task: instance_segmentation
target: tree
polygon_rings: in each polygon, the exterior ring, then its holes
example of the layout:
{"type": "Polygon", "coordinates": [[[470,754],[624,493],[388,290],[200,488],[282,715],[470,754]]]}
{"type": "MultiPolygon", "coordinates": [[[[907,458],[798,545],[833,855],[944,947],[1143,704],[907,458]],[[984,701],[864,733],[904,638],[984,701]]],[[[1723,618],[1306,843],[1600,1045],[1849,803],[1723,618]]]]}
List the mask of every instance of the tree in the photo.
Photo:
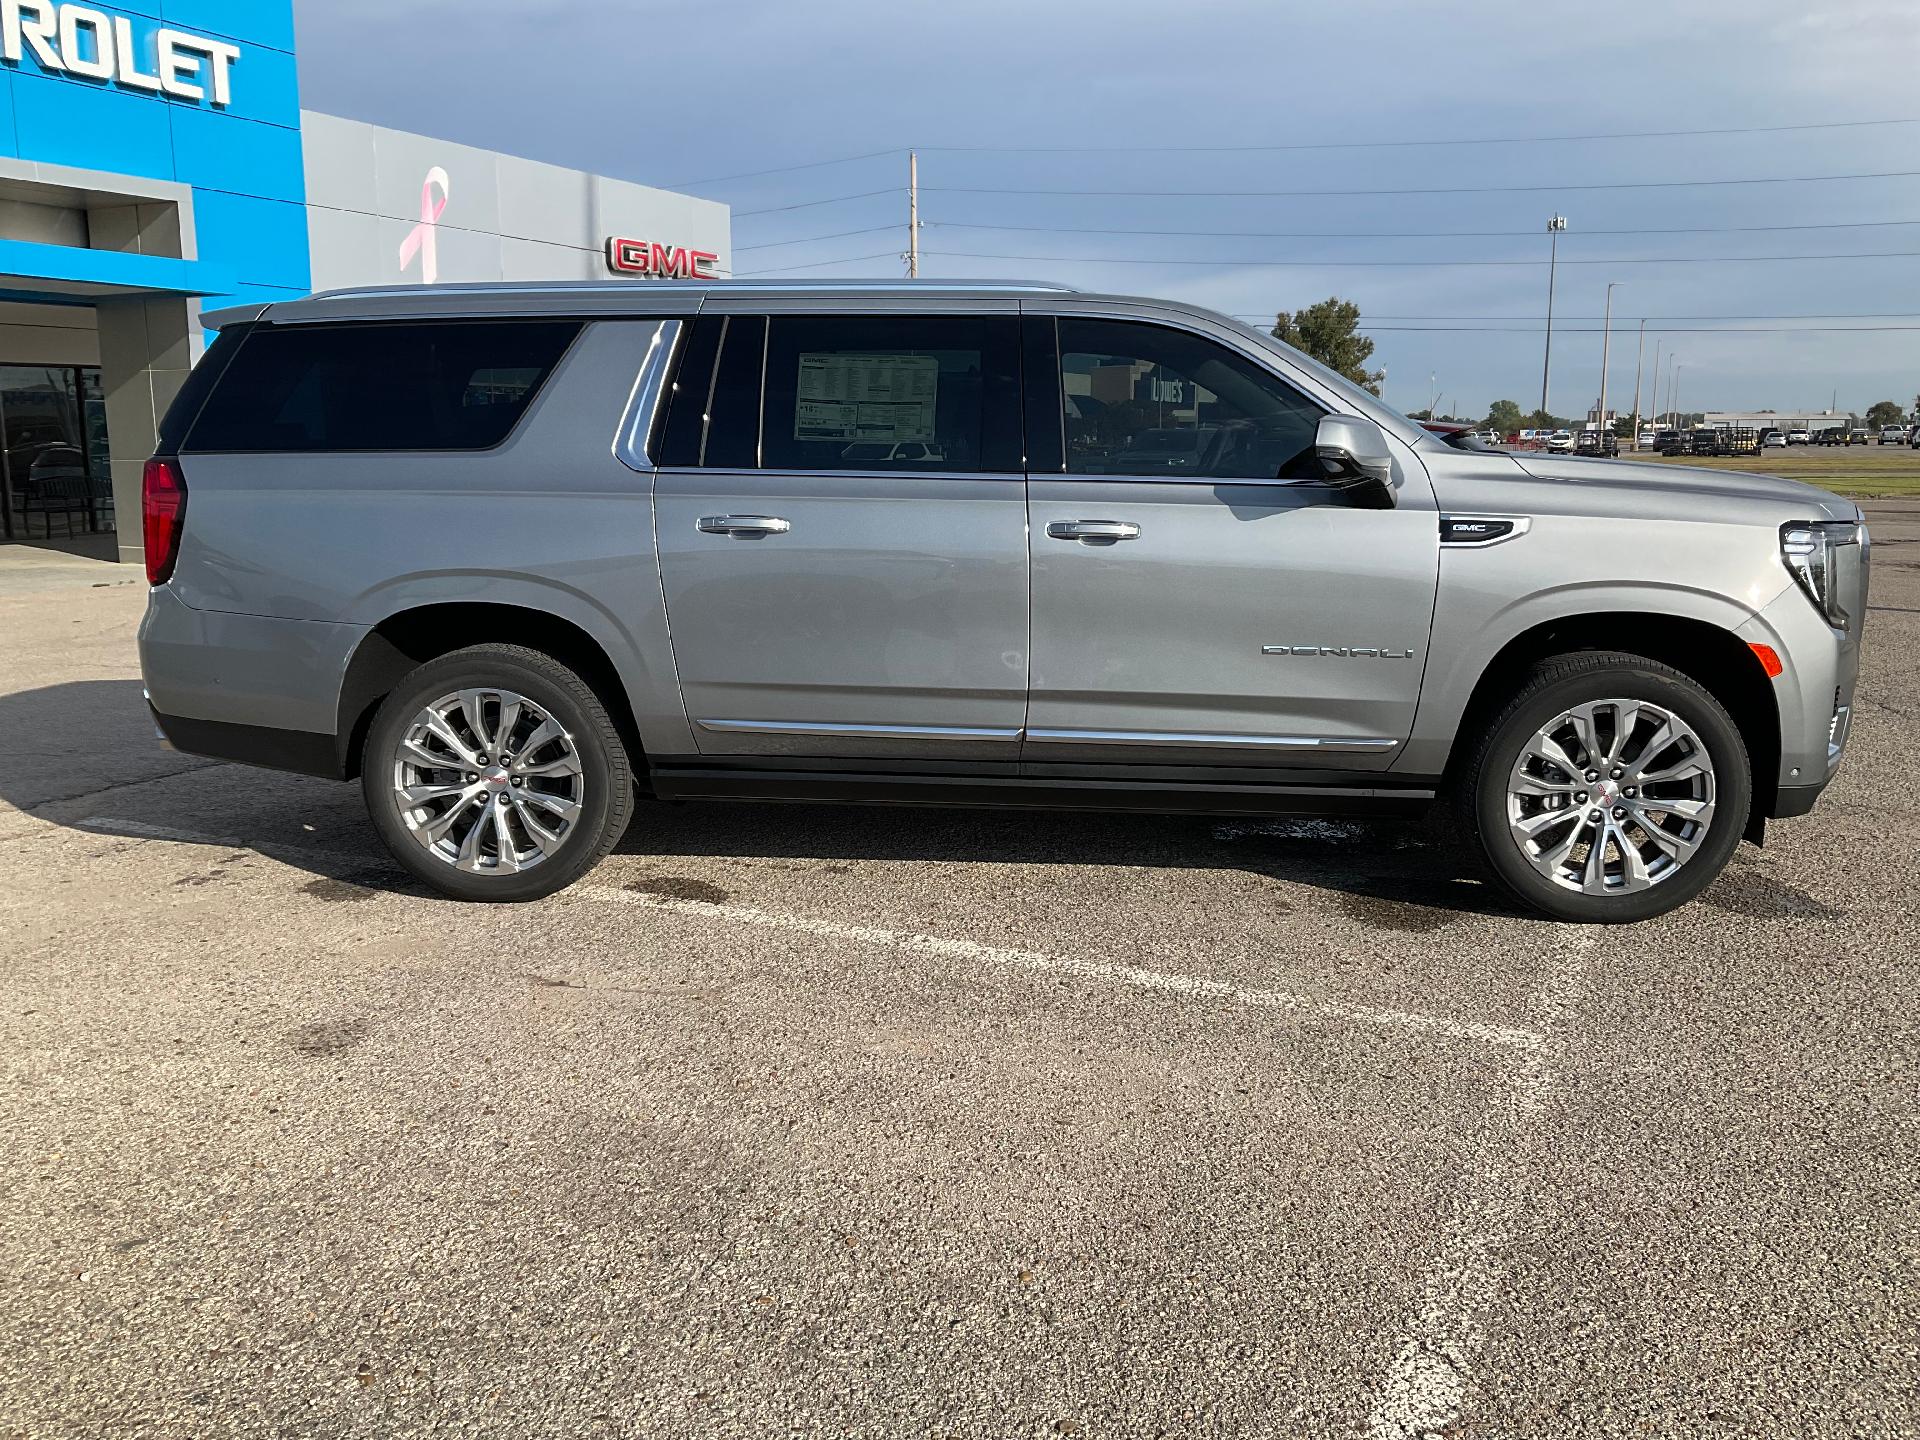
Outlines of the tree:
{"type": "Polygon", "coordinates": [[[1883,400],[1872,405],[1866,413],[1865,421],[1869,429],[1901,424],[1905,418],[1905,414],[1897,402],[1890,400],[1883,400]]]}
{"type": "Polygon", "coordinates": [[[1486,425],[1504,435],[1511,435],[1523,426],[1525,415],[1517,402],[1503,399],[1495,401],[1491,406],[1486,419],[1486,425]]]}
{"type": "Polygon", "coordinates": [[[1375,350],[1374,341],[1356,333],[1361,313],[1357,304],[1332,296],[1297,313],[1279,312],[1271,334],[1378,396],[1385,372],[1366,370],[1365,363],[1375,350]]]}

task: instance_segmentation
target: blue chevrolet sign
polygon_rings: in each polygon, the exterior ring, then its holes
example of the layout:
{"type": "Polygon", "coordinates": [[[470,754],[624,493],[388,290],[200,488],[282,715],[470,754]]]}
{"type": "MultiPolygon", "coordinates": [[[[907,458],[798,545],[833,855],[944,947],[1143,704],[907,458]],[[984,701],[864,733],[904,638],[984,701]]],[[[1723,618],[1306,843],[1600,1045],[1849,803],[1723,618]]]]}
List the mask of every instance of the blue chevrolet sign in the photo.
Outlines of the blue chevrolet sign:
{"type": "Polygon", "coordinates": [[[183,213],[185,255],[169,270],[55,245],[14,247],[8,256],[7,287],[17,290],[43,277],[53,293],[100,280],[100,265],[140,271],[139,287],[205,294],[209,305],[296,297],[310,288],[309,244],[291,0],[143,0],[117,5],[56,4],[53,0],[0,0],[0,81],[9,103],[0,106],[0,155],[31,163],[183,185],[192,193],[183,213]]]}

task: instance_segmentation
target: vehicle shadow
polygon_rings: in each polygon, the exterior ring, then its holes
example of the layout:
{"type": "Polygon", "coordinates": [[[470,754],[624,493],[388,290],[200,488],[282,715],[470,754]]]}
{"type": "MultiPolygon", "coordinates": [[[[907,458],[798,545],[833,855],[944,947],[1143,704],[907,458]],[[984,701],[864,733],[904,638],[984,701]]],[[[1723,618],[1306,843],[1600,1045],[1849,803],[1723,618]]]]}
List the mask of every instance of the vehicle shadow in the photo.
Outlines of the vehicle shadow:
{"type": "MultiPolygon", "coordinates": [[[[1523,915],[1471,868],[1454,839],[1424,825],[1386,821],[811,805],[733,802],[674,805],[644,799],[615,855],[654,859],[777,859],[833,867],[861,861],[1229,869],[1337,893],[1352,919],[1386,929],[1427,929],[1459,914],[1523,915]]],[[[428,893],[389,861],[364,814],[359,786],[224,764],[160,748],[137,680],[89,680],[0,695],[0,802],[54,823],[158,842],[224,843],[257,851],[353,891],[428,893]]]]}

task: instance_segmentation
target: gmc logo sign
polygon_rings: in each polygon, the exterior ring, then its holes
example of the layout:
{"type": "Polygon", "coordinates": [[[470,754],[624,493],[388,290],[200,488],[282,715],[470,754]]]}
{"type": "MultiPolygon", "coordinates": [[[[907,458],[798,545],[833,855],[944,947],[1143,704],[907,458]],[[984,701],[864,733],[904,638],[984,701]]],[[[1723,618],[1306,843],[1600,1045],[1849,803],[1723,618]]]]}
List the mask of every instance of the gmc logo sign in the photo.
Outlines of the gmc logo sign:
{"type": "Polygon", "coordinates": [[[621,237],[610,237],[607,242],[606,255],[608,267],[613,273],[640,275],[658,278],[715,278],[717,253],[621,237]]]}

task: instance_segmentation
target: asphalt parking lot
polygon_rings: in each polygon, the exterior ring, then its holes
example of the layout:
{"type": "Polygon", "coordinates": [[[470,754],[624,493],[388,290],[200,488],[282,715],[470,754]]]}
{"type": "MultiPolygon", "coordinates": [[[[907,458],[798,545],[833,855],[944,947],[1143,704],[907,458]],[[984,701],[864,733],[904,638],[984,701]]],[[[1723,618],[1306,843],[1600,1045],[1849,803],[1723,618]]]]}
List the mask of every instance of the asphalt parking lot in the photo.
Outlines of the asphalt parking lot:
{"type": "Polygon", "coordinates": [[[1694,906],[1629,931],[1555,925],[1507,911],[1432,833],[1386,826],[762,807],[644,808],[620,851],[581,887],[535,907],[459,907],[411,890],[382,862],[355,788],[204,762],[153,746],[131,641],[145,593],[137,578],[0,554],[0,949],[7,986],[0,1008],[0,1433],[21,1436],[774,1436],[1888,1436],[1920,1434],[1920,866],[1912,755],[1920,720],[1920,501],[1875,505],[1874,608],[1852,756],[1815,816],[1779,825],[1694,906]]]}

